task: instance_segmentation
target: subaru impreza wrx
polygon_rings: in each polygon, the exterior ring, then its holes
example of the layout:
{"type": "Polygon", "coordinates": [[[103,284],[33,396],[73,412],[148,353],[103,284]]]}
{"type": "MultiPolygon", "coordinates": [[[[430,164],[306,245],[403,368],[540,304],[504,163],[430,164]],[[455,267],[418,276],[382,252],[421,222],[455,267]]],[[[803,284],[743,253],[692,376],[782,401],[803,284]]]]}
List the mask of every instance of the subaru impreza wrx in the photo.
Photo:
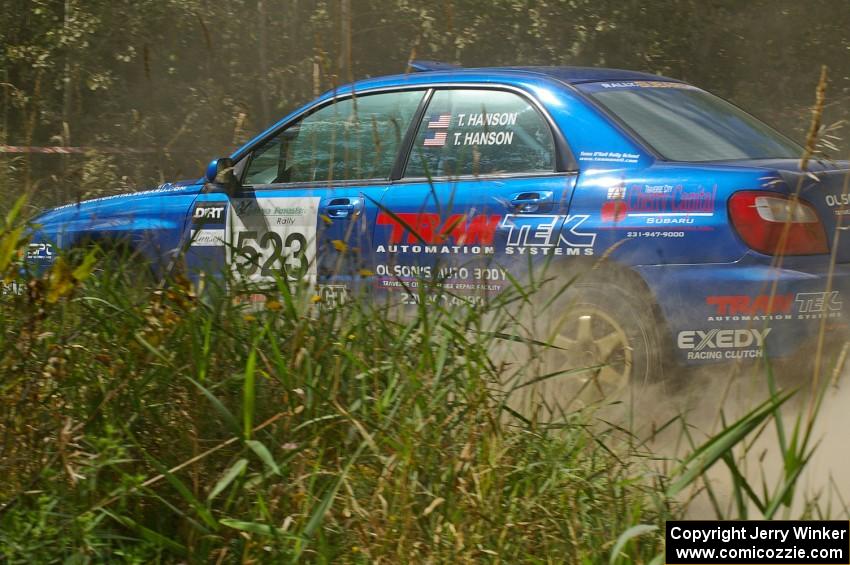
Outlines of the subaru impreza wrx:
{"type": "Polygon", "coordinates": [[[43,268],[57,252],[92,243],[127,245],[160,271],[179,254],[190,274],[217,268],[259,285],[278,279],[310,281],[331,303],[367,290],[374,296],[417,302],[416,281],[435,280],[429,300],[471,302],[501,292],[531,266],[545,262],[556,273],[588,272],[569,288],[570,308],[556,300],[549,309],[569,311],[568,320],[553,321],[553,346],[580,352],[586,362],[606,362],[611,378],[642,380],[658,375],[667,359],[686,365],[786,356],[800,350],[824,325],[831,336],[846,328],[843,306],[850,270],[850,243],[839,238],[850,204],[846,188],[847,162],[813,161],[806,172],[800,170],[801,147],[727,101],[679,80],[626,70],[565,67],[461,68],[417,61],[414,73],[365,80],[332,90],[290,114],[226,158],[214,159],[202,179],[162,185],[154,190],[68,204],[37,217],[27,261],[43,268]]]}

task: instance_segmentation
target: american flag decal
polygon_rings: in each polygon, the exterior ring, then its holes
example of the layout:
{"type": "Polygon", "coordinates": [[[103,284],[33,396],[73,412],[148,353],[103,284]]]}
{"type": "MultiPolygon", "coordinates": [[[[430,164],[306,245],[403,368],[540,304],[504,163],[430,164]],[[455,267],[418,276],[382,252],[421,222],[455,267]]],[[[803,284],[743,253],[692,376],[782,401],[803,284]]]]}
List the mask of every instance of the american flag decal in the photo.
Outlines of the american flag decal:
{"type": "Polygon", "coordinates": [[[613,199],[617,199],[621,200],[625,198],[625,186],[615,186],[608,189],[607,195],[607,199],[611,200],[613,199]]]}
{"type": "Polygon", "coordinates": [[[432,115],[427,125],[427,128],[432,129],[445,129],[449,127],[451,119],[451,113],[445,113],[437,115],[432,115]]]}
{"type": "Polygon", "coordinates": [[[441,147],[445,145],[447,137],[447,132],[439,132],[435,131],[430,133],[425,137],[424,142],[424,146],[432,146],[441,147]]]}

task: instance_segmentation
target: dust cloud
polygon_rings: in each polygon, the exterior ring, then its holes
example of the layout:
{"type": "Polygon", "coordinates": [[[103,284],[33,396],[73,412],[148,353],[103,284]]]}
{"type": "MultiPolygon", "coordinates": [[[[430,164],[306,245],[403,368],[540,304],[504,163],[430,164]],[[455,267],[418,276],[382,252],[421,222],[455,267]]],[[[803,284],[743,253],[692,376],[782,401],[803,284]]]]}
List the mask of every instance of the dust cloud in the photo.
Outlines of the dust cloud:
{"type": "MultiPolygon", "coordinates": [[[[511,394],[509,407],[539,421],[556,421],[584,409],[603,431],[614,426],[623,430],[622,443],[645,457],[651,470],[668,476],[678,462],[721,430],[769,398],[771,393],[765,366],[745,365],[713,365],[669,375],[664,381],[622,391],[602,399],[589,384],[593,371],[570,374],[542,380],[516,390],[511,394]]],[[[850,366],[835,374],[825,369],[820,381],[827,386],[813,425],[808,448],[814,453],[798,480],[791,507],[782,506],[773,518],[829,517],[835,519],[850,518],[850,451],[846,446],[846,436],[850,426],[850,366]]],[[[750,434],[734,451],[739,467],[756,492],[761,493],[763,484],[776,493],[783,475],[783,457],[774,420],[768,417],[767,423],[750,434]]],[[[721,460],[706,473],[715,501],[709,497],[702,481],[679,496],[686,517],[692,519],[718,519],[718,509],[724,518],[737,518],[731,473],[721,460]]],[[[775,363],[773,368],[776,390],[799,390],[782,406],[781,419],[787,441],[791,438],[798,419],[803,434],[812,398],[812,367],[808,364],[775,363]]],[[[510,384],[529,381],[548,373],[538,350],[531,346],[515,343],[502,345],[494,356],[507,366],[517,368],[510,384]]],[[[756,505],[749,503],[747,518],[763,518],[756,505]]]]}
{"type": "MultiPolygon", "coordinates": [[[[659,470],[668,471],[682,458],[722,429],[723,423],[730,424],[767,399],[770,393],[765,370],[754,366],[714,366],[690,372],[679,390],[651,391],[634,404],[632,423],[634,435],[646,439],[646,445],[655,453],[663,457],[659,470]],[[659,434],[654,431],[676,416],[680,419],[659,434]]],[[[836,376],[826,374],[820,378],[830,380],[812,427],[809,448],[814,450],[798,481],[790,507],[782,506],[774,518],[799,519],[806,513],[813,517],[848,518],[848,502],[850,498],[850,452],[846,448],[846,430],[850,429],[850,368],[846,367],[836,376]]],[[[761,493],[765,483],[769,491],[776,492],[783,477],[784,462],[775,420],[769,418],[767,424],[751,433],[745,442],[736,446],[735,455],[739,467],[756,492],[761,493]]],[[[732,474],[724,462],[717,462],[707,474],[717,506],[709,498],[703,483],[680,496],[687,517],[693,519],[717,519],[718,506],[726,519],[738,517],[733,498],[732,474]]],[[[781,409],[781,419],[786,439],[790,443],[796,423],[800,420],[800,434],[804,433],[813,398],[811,367],[787,365],[775,367],[777,389],[798,391],[781,409]]],[[[755,505],[748,504],[748,518],[762,518],[755,505]]]]}

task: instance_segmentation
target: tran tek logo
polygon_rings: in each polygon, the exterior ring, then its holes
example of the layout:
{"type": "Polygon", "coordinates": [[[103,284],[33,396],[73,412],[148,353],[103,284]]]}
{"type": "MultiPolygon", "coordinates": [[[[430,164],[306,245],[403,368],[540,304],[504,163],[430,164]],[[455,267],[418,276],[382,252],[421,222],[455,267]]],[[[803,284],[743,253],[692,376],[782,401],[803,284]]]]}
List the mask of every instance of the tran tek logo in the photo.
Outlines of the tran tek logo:
{"type": "Polygon", "coordinates": [[[760,329],[724,329],[692,330],[680,331],[677,338],[678,349],[687,350],[687,359],[718,359],[755,358],[763,356],[763,348],[766,339],[772,328],[760,329]]]}
{"type": "Polygon", "coordinates": [[[749,296],[747,295],[731,295],[709,296],[705,299],[706,304],[715,308],[714,315],[708,317],[708,321],[718,321],[762,319],[778,320],[789,319],[804,319],[830,317],[840,317],[843,306],[839,291],[749,296]]]}
{"type": "Polygon", "coordinates": [[[508,229],[507,246],[544,247],[558,245],[565,245],[571,247],[593,247],[596,239],[596,233],[582,231],[578,228],[590,217],[586,215],[520,215],[510,214],[505,216],[501,226],[508,229]],[[555,230],[563,218],[563,224],[557,234],[555,230]]]}
{"type": "Polygon", "coordinates": [[[389,214],[381,211],[377,218],[377,225],[392,226],[388,240],[389,244],[409,243],[424,243],[428,245],[440,244],[471,245],[491,245],[502,217],[498,215],[478,215],[452,214],[443,219],[438,213],[403,213],[389,214]]]}
{"type": "Polygon", "coordinates": [[[586,215],[554,215],[508,214],[500,226],[507,231],[506,254],[553,255],[592,255],[597,233],[583,231],[580,226],[590,217],[586,215]]]}
{"type": "Polygon", "coordinates": [[[778,314],[787,314],[791,312],[795,297],[794,293],[780,295],[759,295],[754,297],[743,295],[710,296],[706,298],[706,304],[716,306],[716,316],[729,316],[743,315],[748,316],[778,314]]]}
{"type": "Polygon", "coordinates": [[[798,293],[795,298],[798,313],[803,313],[820,314],[828,312],[840,312],[842,309],[842,303],[838,291],[830,291],[832,292],[798,293]]]}

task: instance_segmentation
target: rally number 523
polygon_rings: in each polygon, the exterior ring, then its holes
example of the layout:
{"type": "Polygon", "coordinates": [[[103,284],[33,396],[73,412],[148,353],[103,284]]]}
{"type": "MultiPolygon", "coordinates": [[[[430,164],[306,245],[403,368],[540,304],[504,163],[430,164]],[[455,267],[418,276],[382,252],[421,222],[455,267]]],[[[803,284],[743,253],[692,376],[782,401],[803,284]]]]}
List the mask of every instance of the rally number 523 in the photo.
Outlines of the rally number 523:
{"type": "Polygon", "coordinates": [[[260,235],[257,230],[239,231],[235,251],[236,255],[240,258],[239,269],[247,278],[271,278],[278,275],[289,280],[298,280],[307,274],[309,265],[306,255],[307,243],[305,236],[301,233],[293,232],[285,235],[285,239],[278,233],[271,231],[264,232],[260,235]]]}

